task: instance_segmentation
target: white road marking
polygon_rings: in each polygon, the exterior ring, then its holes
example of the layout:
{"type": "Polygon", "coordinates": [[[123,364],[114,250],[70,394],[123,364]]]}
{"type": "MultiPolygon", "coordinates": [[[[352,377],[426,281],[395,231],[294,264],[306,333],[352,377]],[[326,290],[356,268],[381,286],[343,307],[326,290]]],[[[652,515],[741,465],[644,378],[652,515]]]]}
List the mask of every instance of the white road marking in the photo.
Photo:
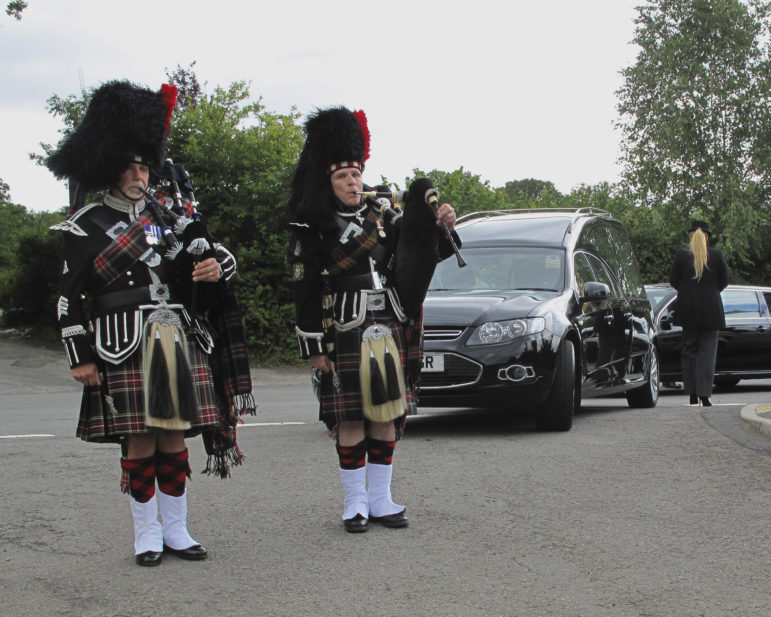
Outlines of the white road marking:
{"type": "Polygon", "coordinates": [[[237,428],[255,426],[274,426],[297,425],[305,425],[305,422],[300,422],[291,421],[287,422],[273,422],[251,423],[245,423],[237,425],[237,428]]]}
{"type": "MultiPolygon", "coordinates": [[[[736,406],[743,405],[743,403],[720,403],[712,402],[712,406],[736,406]]],[[[693,404],[693,405],[685,403],[681,405],[684,407],[703,407],[705,406],[699,405],[693,404]]]]}
{"type": "MultiPolygon", "coordinates": [[[[275,422],[253,423],[247,423],[239,424],[237,428],[250,427],[277,426],[298,425],[305,425],[305,422],[275,422]]],[[[52,434],[25,434],[21,435],[0,435],[0,439],[15,439],[38,438],[52,438],[56,436],[52,434]]]]}

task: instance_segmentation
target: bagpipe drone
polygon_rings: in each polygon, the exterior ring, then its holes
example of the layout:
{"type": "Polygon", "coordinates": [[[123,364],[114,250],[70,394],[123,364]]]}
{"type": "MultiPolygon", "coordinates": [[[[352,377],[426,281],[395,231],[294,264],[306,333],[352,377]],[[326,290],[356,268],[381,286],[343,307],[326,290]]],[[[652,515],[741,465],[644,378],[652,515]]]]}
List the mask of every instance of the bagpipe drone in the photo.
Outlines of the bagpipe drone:
{"type": "MultiPolygon", "coordinates": [[[[190,311],[195,317],[202,317],[216,293],[216,284],[206,283],[203,287],[198,283],[193,282],[191,277],[194,266],[199,262],[217,255],[217,248],[224,250],[209,234],[199,211],[192,184],[188,173],[182,165],[174,165],[172,159],[166,159],[161,167],[151,169],[151,184],[164,183],[152,193],[145,191],[146,203],[161,231],[162,235],[168,246],[167,256],[175,261],[180,274],[180,283],[190,311]],[[210,293],[205,293],[202,289],[206,289],[210,293]]],[[[234,264],[231,257],[223,266],[223,278],[230,274],[234,264]]]]}

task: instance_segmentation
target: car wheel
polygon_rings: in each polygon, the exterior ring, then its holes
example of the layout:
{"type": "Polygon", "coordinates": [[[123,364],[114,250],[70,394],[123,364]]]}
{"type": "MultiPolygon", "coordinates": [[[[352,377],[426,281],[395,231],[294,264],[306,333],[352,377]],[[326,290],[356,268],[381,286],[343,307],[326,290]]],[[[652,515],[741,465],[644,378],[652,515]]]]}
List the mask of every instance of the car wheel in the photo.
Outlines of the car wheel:
{"type": "Polygon", "coordinates": [[[641,408],[651,408],[656,406],[658,398],[659,388],[659,372],[658,353],[654,345],[651,349],[647,374],[648,379],[646,385],[631,390],[626,393],[627,400],[630,407],[641,408]]]}
{"type": "Polygon", "coordinates": [[[726,388],[732,388],[736,386],[739,382],[741,378],[731,377],[715,377],[714,383],[717,387],[726,388]]]}
{"type": "Polygon", "coordinates": [[[576,367],[573,341],[565,340],[558,350],[556,362],[556,371],[552,388],[546,400],[537,411],[535,417],[535,425],[537,430],[544,431],[568,431],[572,426],[574,412],[576,401],[576,367]]]}

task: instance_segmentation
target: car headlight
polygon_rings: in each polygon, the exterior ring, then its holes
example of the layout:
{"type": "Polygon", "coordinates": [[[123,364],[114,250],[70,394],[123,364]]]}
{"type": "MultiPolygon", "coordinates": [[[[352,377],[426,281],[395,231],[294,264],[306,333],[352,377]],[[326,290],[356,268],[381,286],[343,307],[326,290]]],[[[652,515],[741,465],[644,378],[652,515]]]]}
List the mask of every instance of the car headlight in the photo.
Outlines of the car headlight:
{"type": "Polygon", "coordinates": [[[488,322],[476,328],[467,342],[468,345],[478,345],[504,343],[525,335],[534,334],[545,330],[545,319],[540,317],[536,317],[494,322],[488,322]]]}

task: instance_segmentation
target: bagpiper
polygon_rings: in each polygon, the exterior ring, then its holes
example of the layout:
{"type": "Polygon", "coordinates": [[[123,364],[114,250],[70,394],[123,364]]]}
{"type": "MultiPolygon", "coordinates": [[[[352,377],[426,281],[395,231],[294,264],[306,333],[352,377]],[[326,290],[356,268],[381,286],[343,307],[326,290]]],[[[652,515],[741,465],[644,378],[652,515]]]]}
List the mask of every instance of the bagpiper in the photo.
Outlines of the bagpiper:
{"type": "Polygon", "coordinates": [[[248,361],[232,286],[237,264],[232,253],[188,215],[174,214],[147,191],[152,172],[162,164],[171,116],[176,103],[176,87],[165,84],[159,92],[125,81],[110,81],[95,90],[82,121],[47,159],[47,166],[57,177],[69,179],[72,198],[70,216],[54,228],[65,236],[56,313],[73,378],[84,385],[77,435],[85,441],[121,443],[121,489],[128,494],[134,525],[135,561],[142,566],[158,566],[165,552],[187,560],[205,560],[208,551],[187,532],[187,478],[191,476],[185,437],[202,434],[210,457],[208,469],[225,477],[230,464],[240,464],[242,456],[234,438],[238,413],[254,412],[248,361]],[[84,195],[106,190],[102,201],[84,204],[84,195]]]}
{"type": "Polygon", "coordinates": [[[441,228],[442,223],[452,231],[456,214],[448,203],[432,209],[425,197],[435,193],[429,179],[418,179],[409,187],[403,212],[391,198],[366,189],[361,175],[369,155],[369,133],[365,113],[341,107],[317,110],[305,122],[306,139],[293,179],[289,208],[291,236],[288,251],[295,293],[296,329],[301,357],[310,361],[320,401],[320,416],[335,437],[344,497],[342,517],[345,531],[354,533],[367,531],[370,520],[395,529],[409,525],[405,507],[392,501],[391,488],[394,448],[404,429],[406,416],[415,412],[422,343],[422,303],[437,262],[452,253],[451,244],[441,228]]]}

